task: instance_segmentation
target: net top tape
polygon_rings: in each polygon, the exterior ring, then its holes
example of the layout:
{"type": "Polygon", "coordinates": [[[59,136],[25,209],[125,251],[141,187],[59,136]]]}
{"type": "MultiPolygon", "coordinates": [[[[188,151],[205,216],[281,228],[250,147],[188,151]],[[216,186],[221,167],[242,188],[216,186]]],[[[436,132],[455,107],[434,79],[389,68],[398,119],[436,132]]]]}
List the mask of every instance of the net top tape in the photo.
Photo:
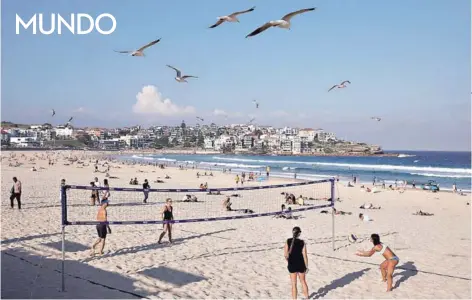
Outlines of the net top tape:
{"type": "MultiPolygon", "coordinates": [[[[218,217],[202,218],[192,219],[172,220],[166,221],[161,220],[149,221],[109,221],[105,222],[93,221],[77,221],[69,222],[69,221],[64,225],[88,225],[107,224],[114,225],[112,224],[121,225],[149,224],[179,223],[189,223],[198,222],[217,221],[237,219],[244,219],[258,217],[279,215],[283,214],[287,214],[287,212],[277,211],[278,212],[259,213],[255,214],[241,215],[218,217]]],[[[305,211],[313,210],[323,208],[334,207],[334,202],[330,200],[330,204],[315,206],[304,207],[306,208],[293,209],[290,213],[305,211]]]]}
{"type": "Polygon", "coordinates": [[[105,190],[116,191],[149,192],[189,192],[193,193],[202,192],[232,191],[240,191],[255,190],[277,188],[291,187],[309,185],[313,184],[322,183],[333,182],[335,179],[323,179],[325,180],[308,181],[293,183],[273,185],[257,186],[245,187],[223,188],[197,189],[154,189],[132,188],[128,188],[108,187],[110,188],[102,187],[83,186],[77,185],[65,185],[64,188],[67,189],[92,190],[105,190]]]}

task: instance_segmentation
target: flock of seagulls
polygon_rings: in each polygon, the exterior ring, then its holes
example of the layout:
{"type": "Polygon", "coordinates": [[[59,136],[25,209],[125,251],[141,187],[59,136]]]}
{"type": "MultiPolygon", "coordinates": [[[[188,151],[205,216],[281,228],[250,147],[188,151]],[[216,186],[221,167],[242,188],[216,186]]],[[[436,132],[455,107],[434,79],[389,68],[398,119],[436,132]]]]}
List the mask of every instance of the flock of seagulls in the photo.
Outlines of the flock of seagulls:
{"type": "MultiPolygon", "coordinates": [[[[268,29],[272,27],[287,29],[291,30],[291,21],[293,17],[307,12],[314,11],[316,7],[302,9],[288,13],[278,20],[272,20],[265,23],[247,35],[246,38],[253,37],[260,34],[268,29]]],[[[255,6],[245,10],[234,12],[228,15],[217,17],[217,22],[209,27],[211,29],[215,28],[226,22],[233,23],[235,22],[240,23],[238,16],[252,12],[255,10],[255,6]]],[[[120,51],[114,50],[115,52],[123,54],[129,54],[130,56],[145,57],[144,50],[160,42],[161,38],[154,40],[143,46],[135,50],[126,50],[120,51]]],[[[166,65],[176,72],[175,80],[180,83],[188,83],[187,79],[192,78],[198,78],[197,76],[189,75],[183,75],[181,70],[170,65],[166,65]]],[[[348,79],[338,84],[332,86],[328,91],[329,92],[335,89],[347,88],[347,84],[352,84],[348,79]]],[[[257,109],[259,108],[259,102],[255,100],[252,101],[257,109]]],[[[381,121],[381,118],[377,117],[371,117],[372,120],[381,121]]],[[[57,113],[52,108],[52,118],[57,113]]],[[[204,122],[204,119],[200,117],[195,117],[200,121],[204,122]]],[[[252,117],[249,122],[251,124],[256,119],[252,117]]],[[[67,126],[72,121],[73,117],[71,117],[67,123],[67,126]]]]}

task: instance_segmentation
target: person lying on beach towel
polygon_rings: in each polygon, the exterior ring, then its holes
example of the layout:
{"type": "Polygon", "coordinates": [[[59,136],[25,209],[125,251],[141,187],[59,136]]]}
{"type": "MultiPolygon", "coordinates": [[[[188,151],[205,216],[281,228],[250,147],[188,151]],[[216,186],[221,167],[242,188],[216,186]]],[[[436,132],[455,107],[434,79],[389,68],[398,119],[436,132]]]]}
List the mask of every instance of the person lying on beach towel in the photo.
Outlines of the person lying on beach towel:
{"type": "Polygon", "coordinates": [[[435,215],[430,213],[424,212],[420,210],[421,211],[418,211],[412,215],[427,216],[433,216],[435,215]]]}
{"type": "Polygon", "coordinates": [[[337,215],[350,215],[353,213],[349,212],[339,211],[334,208],[333,207],[334,214],[337,215]]]}
{"type": "Polygon", "coordinates": [[[206,194],[208,195],[222,195],[220,191],[213,192],[211,191],[206,194]]]}
{"type": "Polygon", "coordinates": [[[381,209],[380,205],[379,207],[374,207],[372,203],[371,203],[367,205],[364,204],[359,207],[361,209],[381,209]]]}
{"type": "Polygon", "coordinates": [[[154,183],[163,183],[165,182],[159,179],[158,178],[155,182],[154,180],[154,183]]]}
{"type": "Polygon", "coordinates": [[[229,197],[242,197],[241,194],[233,194],[229,197]]]}

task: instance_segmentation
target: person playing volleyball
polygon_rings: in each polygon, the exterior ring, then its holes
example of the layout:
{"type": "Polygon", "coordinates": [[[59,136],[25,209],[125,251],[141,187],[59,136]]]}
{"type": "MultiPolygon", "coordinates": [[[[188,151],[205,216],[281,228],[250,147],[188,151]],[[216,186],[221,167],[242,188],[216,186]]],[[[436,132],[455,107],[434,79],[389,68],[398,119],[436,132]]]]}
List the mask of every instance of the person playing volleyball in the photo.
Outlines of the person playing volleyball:
{"type": "MultiPolygon", "coordinates": [[[[166,198],[166,203],[162,210],[163,221],[170,221],[174,219],[173,216],[172,198],[166,198]]],[[[171,231],[172,227],[172,223],[164,223],[163,226],[163,231],[160,235],[158,242],[158,244],[160,244],[163,237],[165,236],[166,232],[168,233],[169,241],[171,244],[172,242],[172,233],[171,231]]]]}
{"type": "Polygon", "coordinates": [[[296,299],[298,291],[297,290],[297,275],[302,285],[303,293],[306,299],[309,297],[308,292],[308,287],[305,279],[305,275],[308,271],[308,261],[306,245],[304,241],[299,238],[301,231],[300,227],[294,227],[292,231],[294,237],[287,239],[284,248],[284,255],[288,263],[288,272],[289,270],[292,286],[292,299],[296,299]]]}
{"type": "Polygon", "coordinates": [[[392,289],[393,273],[395,268],[399,262],[399,259],[387,245],[380,242],[380,238],[378,234],[372,234],[370,239],[374,246],[370,251],[357,251],[356,255],[364,257],[371,257],[375,252],[379,252],[385,259],[385,261],[381,263],[380,268],[382,276],[382,281],[387,282],[387,292],[390,292],[392,289]]]}

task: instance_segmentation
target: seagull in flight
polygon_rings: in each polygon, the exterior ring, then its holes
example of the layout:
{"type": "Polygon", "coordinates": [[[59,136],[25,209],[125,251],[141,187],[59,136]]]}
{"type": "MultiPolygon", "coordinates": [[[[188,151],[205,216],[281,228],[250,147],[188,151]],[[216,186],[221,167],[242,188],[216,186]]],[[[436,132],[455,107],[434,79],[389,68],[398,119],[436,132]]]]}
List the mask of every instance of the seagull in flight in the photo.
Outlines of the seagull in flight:
{"type": "Polygon", "coordinates": [[[73,117],[71,117],[68,121],[67,123],[70,123],[73,119],[73,117]]]}
{"type": "Polygon", "coordinates": [[[291,25],[290,21],[292,17],[296,16],[296,15],[315,10],[317,8],[306,8],[308,9],[303,9],[293,12],[290,13],[282,17],[282,19],[278,20],[269,21],[246,36],[246,38],[251,37],[257,35],[271,27],[277,27],[286,29],[290,29],[291,25]]]}
{"type": "Polygon", "coordinates": [[[255,120],[255,118],[252,118],[249,120],[249,124],[252,124],[255,120]]]}
{"type": "Polygon", "coordinates": [[[381,118],[377,117],[371,117],[372,120],[381,121],[381,118]]]}
{"type": "Polygon", "coordinates": [[[53,118],[55,114],[56,114],[54,109],[52,109],[52,116],[53,118]]]}
{"type": "Polygon", "coordinates": [[[174,69],[176,71],[176,75],[175,80],[181,83],[185,82],[187,83],[186,79],[189,78],[198,78],[198,77],[190,75],[186,75],[182,76],[182,74],[180,70],[176,68],[169,65],[166,65],[170,68],[174,69]]]}
{"type": "Polygon", "coordinates": [[[256,109],[259,108],[259,103],[255,100],[253,100],[253,102],[256,106],[256,109]]]}
{"type": "Polygon", "coordinates": [[[218,20],[215,24],[209,27],[210,28],[214,28],[220,25],[226,21],[227,22],[240,22],[238,18],[237,17],[238,15],[246,13],[251,12],[255,9],[255,6],[247,10],[235,12],[229,15],[225,16],[220,16],[217,18],[218,20]]]}
{"type": "Polygon", "coordinates": [[[342,84],[335,85],[328,90],[328,92],[334,89],[335,88],[344,88],[348,87],[345,85],[348,84],[346,83],[351,84],[351,82],[347,80],[342,82],[340,83],[342,84]]]}
{"type": "Polygon", "coordinates": [[[200,117],[197,116],[196,118],[201,121],[204,122],[204,119],[200,117]]]}
{"type": "Polygon", "coordinates": [[[157,39],[147,44],[136,50],[122,51],[116,51],[115,49],[115,52],[126,54],[130,54],[132,56],[140,56],[144,57],[144,51],[145,49],[154,45],[158,43],[161,39],[157,39]]]}

